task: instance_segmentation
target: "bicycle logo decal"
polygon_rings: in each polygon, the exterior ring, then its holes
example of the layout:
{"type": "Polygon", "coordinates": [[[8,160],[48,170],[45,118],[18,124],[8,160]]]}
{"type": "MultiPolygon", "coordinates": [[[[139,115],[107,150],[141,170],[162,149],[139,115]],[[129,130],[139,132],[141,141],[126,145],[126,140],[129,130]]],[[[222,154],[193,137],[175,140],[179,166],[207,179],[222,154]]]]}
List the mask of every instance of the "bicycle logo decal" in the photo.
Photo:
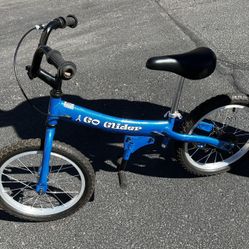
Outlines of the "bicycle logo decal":
{"type": "MultiPolygon", "coordinates": [[[[112,122],[110,122],[107,121],[103,123],[103,127],[108,129],[123,130],[134,131],[138,131],[142,130],[142,127],[138,126],[132,126],[128,124],[124,124],[112,122]]],[[[101,121],[97,119],[93,119],[93,118],[87,116],[82,119],[81,115],[78,115],[77,119],[75,121],[79,122],[83,122],[87,124],[90,124],[95,126],[99,126],[101,123],[101,121]]]]}

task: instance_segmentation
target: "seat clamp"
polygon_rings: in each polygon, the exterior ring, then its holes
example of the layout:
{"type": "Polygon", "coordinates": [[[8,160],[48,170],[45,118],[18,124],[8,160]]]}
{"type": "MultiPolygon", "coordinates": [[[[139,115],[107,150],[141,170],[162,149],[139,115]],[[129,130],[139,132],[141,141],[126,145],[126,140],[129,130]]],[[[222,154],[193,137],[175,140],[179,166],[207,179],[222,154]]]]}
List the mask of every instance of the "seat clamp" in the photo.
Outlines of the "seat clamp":
{"type": "Polygon", "coordinates": [[[164,115],[165,119],[166,117],[173,118],[177,118],[182,119],[182,116],[180,112],[176,111],[174,113],[168,112],[164,115]]]}

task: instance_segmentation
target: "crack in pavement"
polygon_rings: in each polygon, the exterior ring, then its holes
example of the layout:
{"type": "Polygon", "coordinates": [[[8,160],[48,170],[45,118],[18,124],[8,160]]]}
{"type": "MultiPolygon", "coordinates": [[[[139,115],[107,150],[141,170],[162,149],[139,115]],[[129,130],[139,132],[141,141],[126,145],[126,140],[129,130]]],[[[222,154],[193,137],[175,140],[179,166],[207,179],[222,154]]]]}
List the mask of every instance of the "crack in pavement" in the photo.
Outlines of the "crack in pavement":
{"type": "MultiPolygon", "coordinates": [[[[217,64],[216,68],[219,73],[224,76],[228,76],[229,78],[228,82],[229,82],[236,92],[241,92],[239,93],[248,94],[245,92],[247,92],[243,87],[239,85],[236,74],[236,70],[240,70],[249,71],[249,66],[244,63],[238,64],[236,64],[230,61],[224,54],[224,53],[220,52],[215,45],[210,42],[207,42],[218,51],[218,56],[220,57],[216,59],[221,63],[217,64]]],[[[152,0],[152,2],[156,3],[170,19],[177,26],[197,47],[201,46],[205,46],[208,47],[207,43],[201,39],[197,34],[195,30],[195,32],[175,18],[172,14],[169,13],[166,8],[161,5],[160,0],[152,0]]]]}

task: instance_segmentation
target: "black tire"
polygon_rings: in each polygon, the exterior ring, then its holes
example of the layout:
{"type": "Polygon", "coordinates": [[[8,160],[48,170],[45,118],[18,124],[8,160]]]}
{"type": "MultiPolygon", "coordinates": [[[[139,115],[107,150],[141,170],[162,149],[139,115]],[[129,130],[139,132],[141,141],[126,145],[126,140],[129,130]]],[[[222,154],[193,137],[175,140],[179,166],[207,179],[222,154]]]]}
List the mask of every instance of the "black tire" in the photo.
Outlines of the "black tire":
{"type": "MultiPolygon", "coordinates": [[[[249,148],[241,146],[241,151],[239,148],[239,139],[245,140],[245,145],[249,138],[246,137],[249,133],[239,133],[240,129],[232,130],[233,127],[226,125],[222,128],[219,122],[214,121],[215,125],[220,129],[223,140],[233,140],[238,150],[234,149],[234,154],[225,155],[228,159],[224,159],[224,154],[213,147],[205,145],[200,145],[192,143],[178,143],[177,154],[177,159],[184,168],[191,173],[198,176],[208,176],[224,172],[230,170],[232,166],[240,162],[247,153],[248,149],[249,148]],[[197,162],[198,155],[200,159],[203,154],[204,156],[203,161],[206,160],[208,161],[201,163],[201,160],[197,162]],[[242,135],[246,134],[245,138],[243,137],[238,138],[236,137],[242,134],[242,135]],[[237,130],[239,135],[235,135],[237,130]],[[213,159],[213,164],[210,163],[213,159]],[[205,152],[207,156],[205,157],[205,152]],[[192,158],[197,157],[197,159],[192,158]]],[[[249,102],[248,96],[241,94],[232,94],[228,95],[219,95],[204,102],[194,109],[185,120],[181,126],[180,132],[187,134],[196,133],[197,128],[197,123],[204,119],[206,117],[214,115],[215,111],[221,110],[224,108],[228,113],[230,109],[234,112],[238,110],[241,112],[248,108],[249,102]]],[[[213,132],[209,134],[202,134],[197,132],[196,134],[213,136],[217,137],[218,131],[217,133],[213,132]]],[[[244,116],[244,123],[248,123],[248,117],[244,116]]],[[[226,116],[224,122],[229,121],[226,116]]]]}
{"type": "MultiPolygon", "coordinates": [[[[12,183],[18,185],[20,180],[16,181],[16,177],[20,175],[22,180],[23,176],[20,174],[30,174],[30,177],[37,175],[38,169],[35,163],[35,157],[39,161],[42,154],[42,147],[40,139],[30,139],[28,140],[23,140],[7,147],[3,148],[0,153],[0,202],[5,211],[23,220],[36,221],[48,221],[62,218],[72,214],[82,206],[88,202],[93,194],[95,183],[95,173],[90,163],[87,158],[74,148],[64,143],[54,141],[52,150],[53,156],[58,161],[52,169],[50,174],[54,177],[49,184],[53,185],[48,193],[45,194],[40,197],[35,191],[35,183],[31,181],[21,180],[22,184],[28,193],[26,198],[30,199],[23,202],[24,196],[24,189],[18,188],[18,192],[20,192],[21,197],[15,197],[14,193],[15,187],[12,189],[7,185],[12,183]],[[79,192],[67,192],[67,187],[64,193],[60,188],[60,185],[68,186],[70,181],[71,184],[79,185],[79,192]],[[17,176],[8,172],[13,172],[8,167],[12,168],[13,160],[16,160],[15,165],[22,161],[22,165],[27,164],[23,161],[29,159],[31,163],[27,166],[15,166],[17,176]],[[38,198],[45,198],[45,195],[48,200],[44,205],[38,198]],[[28,203],[33,199],[38,200],[37,203],[32,206],[28,203]],[[44,209],[44,213],[40,212],[29,212],[29,210],[38,210],[42,208],[44,209]],[[11,195],[5,190],[6,186],[10,188],[11,195]],[[59,203],[57,208],[54,202],[53,198],[59,203]],[[64,165],[60,161],[65,160],[66,164],[64,165]],[[62,178],[59,177],[60,174],[64,174],[62,178]],[[38,204],[39,200],[41,202],[40,207],[38,204]],[[25,210],[26,206],[31,209],[25,210]],[[53,208],[57,211],[53,213],[53,208]],[[34,196],[36,193],[39,197],[34,196]],[[6,182],[6,174],[8,179],[6,182]],[[30,193],[32,194],[30,198],[30,193]]],[[[51,160],[53,159],[51,155],[51,160]]]]}

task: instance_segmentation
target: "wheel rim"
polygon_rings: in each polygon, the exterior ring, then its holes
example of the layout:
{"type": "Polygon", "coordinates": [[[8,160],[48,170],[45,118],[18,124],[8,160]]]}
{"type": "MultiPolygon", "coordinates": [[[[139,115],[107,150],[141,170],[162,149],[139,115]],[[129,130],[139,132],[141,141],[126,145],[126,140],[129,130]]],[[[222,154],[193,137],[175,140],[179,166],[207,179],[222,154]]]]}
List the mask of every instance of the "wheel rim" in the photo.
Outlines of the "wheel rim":
{"type": "Polygon", "coordinates": [[[11,208],[24,215],[35,216],[45,216],[57,214],[65,211],[75,205],[80,199],[84,193],[85,189],[85,178],[81,170],[73,161],[66,157],[56,153],[52,152],[50,162],[50,172],[48,184],[48,192],[39,196],[35,190],[36,184],[38,180],[38,171],[41,164],[42,156],[42,151],[29,151],[27,152],[21,153],[7,160],[2,166],[0,170],[0,196],[11,208]]]}
{"type": "Polygon", "coordinates": [[[191,164],[199,170],[206,172],[211,172],[220,171],[227,168],[233,163],[237,161],[247,153],[249,149],[249,129],[248,122],[246,122],[248,115],[249,109],[247,106],[239,105],[227,105],[211,111],[201,118],[191,129],[188,134],[196,134],[219,138],[225,140],[233,142],[235,145],[232,152],[228,153],[223,151],[220,151],[213,147],[205,145],[190,143],[185,143],[184,148],[184,152],[187,159],[191,164]],[[211,130],[213,131],[207,132],[199,131],[198,124],[202,121],[210,123],[215,127],[217,131],[211,130]],[[222,134],[220,136],[217,134],[222,134]]]}

